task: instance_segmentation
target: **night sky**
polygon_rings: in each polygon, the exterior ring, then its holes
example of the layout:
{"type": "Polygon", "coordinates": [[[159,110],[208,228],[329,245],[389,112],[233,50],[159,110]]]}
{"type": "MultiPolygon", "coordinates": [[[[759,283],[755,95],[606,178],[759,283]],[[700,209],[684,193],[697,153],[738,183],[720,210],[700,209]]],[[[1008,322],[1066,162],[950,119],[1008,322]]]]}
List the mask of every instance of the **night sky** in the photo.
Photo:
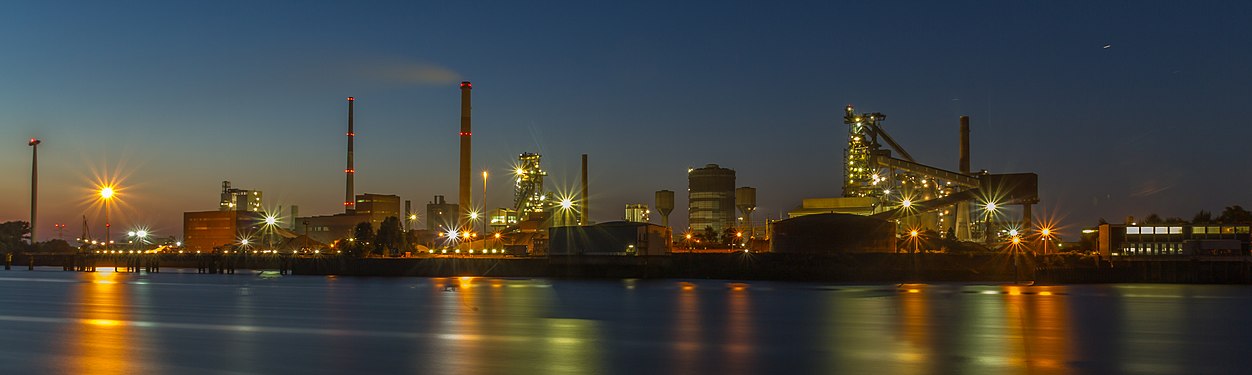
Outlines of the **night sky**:
{"type": "Polygon", "coordinates": [[[54,238],[53,223],[67,223],[66,238],[77,237],[84,212],[98,235],[102,219],[90,203],[89,190],[96,178],[120,179],[122,205],[112,211],[118,232],[139,224],[180,238],[182,211],[216,210],[221,180],[264,192],[267,206],[299,204],[302,215],[341,212],[346,96],[357,97],[356,191],[400,195],[421,209],[437,193],[455,202],[459,80],[474,82],[474,200],[481,200],[481,170],[489,169],[489,206],[512,206],[509,166],[521,152],[541,152],[552,190],[576,187],[580,153],[590,154],[593,221],[621,220],[625,203],[652,203],[654,190],[673,189],[679,202],[672,223],[685,228],[686,169],[713,162],[738,171],[738,185],[758,188],[759,218],[781,216],[807,198],[840,195],[844,104],[888,115],[885,127],[919,162],[956,170],[958,115],[972,116],[972,168],[1001,172],[1034,172],[1040,175],[1041,215],[1062,218],[1071,236],[1082,226],[1152,213],[1184,217],[1234,204],[1252,206],[1248,150],[1252,129],[1252,8],[1248,2],[969,2],[772,3],[696,2],[473,2],[137,1],[132,2],[14,2],[0,12],[0,136],[0,221],[29,219],[30,137],[40,137],[40,239],[54,238]]]}

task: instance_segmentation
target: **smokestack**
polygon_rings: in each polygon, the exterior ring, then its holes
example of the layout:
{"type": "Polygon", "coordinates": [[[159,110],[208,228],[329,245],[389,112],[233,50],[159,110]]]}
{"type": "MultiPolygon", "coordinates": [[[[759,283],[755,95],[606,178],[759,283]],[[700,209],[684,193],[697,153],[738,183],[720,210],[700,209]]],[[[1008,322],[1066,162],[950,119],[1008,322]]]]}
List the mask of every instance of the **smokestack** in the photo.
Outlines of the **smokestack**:
{"type": "Polygon", "coordinates": [[[297,220],[299,213],[299,209],[297,205],[292,205],[290,208],[290,219],[289,221],[290,225],[289,230],[295,231],[298,229],[297,220]]]}
{"type": "MultiPolygon", "coordinates": [[[[960,116],[959,142],[959,160],[958,164],[959,172],[967,175],[971,172],[970,163],[969,116],[960,116]]],[[[955,216],[954,221],[955,227],[954,233],[958,240],[969,240],[972,236],[970,228],[971,223],[969,202],[957,202],[955,209],[955,216]]]]}
{"type": "Polygon", "coordinates": [[[412,230],[413,220],[409,219],[412,217],[411,204],[411,200],[404,200],[404,218],[402,218],[403,222],[405,223],[404,227],[406,232],[412,230]]]}
{"type": "Polygon", "coordinates": [[[589,225],[589,216],[588,204],[589,200],[588,193],[588,154],[582,154],[581,157],[582,164],[581,165],[581,195],[582,199],[581,206],[581,221],[580,225],[589,225]]]}
{"type": "Polygon", "coordinates": [[[41,141],[32,137],[27,145],[32,146],[32,168],[31,191],[30,238],[30,245],[35,246],[37,239],[36,234],[38,226],[37,219],[37,183],[38,179],[37,170],[37,146],[41,141]]]}
{"type": "Polygon", "coordinates": [[[460,140],[460,164],[459,187],[459,200],[460,214],[456,220],[463,228],[468,226],[468,217],[473,208],[471,204],[471,178],[470,174],[471,162],[471,94],[472,86],[469,81],[464,81],[460,83],[461,97],[461,124],[459,136],[460,140]]]}
{"type": "Polygon", "coordinates": [[[960,135],[959,158],[959,171],[964,174],[970,174],[970,142],[969,135],[970,131],[969,124],[969,116],[960,116],[960,135]]]}
{"type": "Polygon", "coordinates": [[[347,144],[347,164],[345,169],[346,179],[346,186],[344,204],[345,213],[351,214],[355,212],[354,185],[354,145],[354,126],[353,121],[354,115],[353,108],[355,99],[352,97],[348,97],[348,119],[347,144]]]}

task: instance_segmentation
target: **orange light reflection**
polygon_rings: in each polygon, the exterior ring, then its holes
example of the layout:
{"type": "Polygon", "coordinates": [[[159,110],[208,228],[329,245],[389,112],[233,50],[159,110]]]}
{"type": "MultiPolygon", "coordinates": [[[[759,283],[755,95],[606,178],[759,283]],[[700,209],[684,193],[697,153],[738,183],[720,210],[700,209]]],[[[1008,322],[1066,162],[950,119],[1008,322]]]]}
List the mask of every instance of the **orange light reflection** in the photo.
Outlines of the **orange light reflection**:
{"type": "Polygon", "coordinates": [[[64,373],[91,374],[128,374],[144,372],[140,349],[143,345],[140,335],[132,325],[127,324],[132,313],[126,284],[118,283],[123,276],[102,267],[100,272],[87,273],[90,282],[77,284],[73,291],[74,295],[73,314],[81,322],[68,327],[70,340],[66,342],[68,355],[64,373]]]}

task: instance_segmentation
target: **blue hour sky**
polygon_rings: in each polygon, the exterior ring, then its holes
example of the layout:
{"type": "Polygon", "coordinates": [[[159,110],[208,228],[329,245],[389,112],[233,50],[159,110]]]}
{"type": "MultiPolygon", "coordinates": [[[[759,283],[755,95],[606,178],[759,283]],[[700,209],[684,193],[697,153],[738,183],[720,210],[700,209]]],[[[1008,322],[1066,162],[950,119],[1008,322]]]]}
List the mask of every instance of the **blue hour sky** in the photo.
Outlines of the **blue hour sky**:
{"type": "Polygon", "coordinates": [[[455,202],[459,80],[474,81],[474,200],[481,200],[479,170],[489,170],[488,205],[511,206],[512,188],[505,176],[519,152],[540,152],[550,173],[548,189],[576,187],[580,153],[590,154],[592,215],[596,222],[621,219],[625,203],[652,203],[653,190],[676,190],[675,227],[685,227],[686,168],[714,162],[738,171],[738,185],[758,188],[759,217],[778,218],[806,197],[837,196],[841,192],[844,104],[889,115],[884,127],[922,163],[956,170],[957,116],[971,115],[973,169],[1039,173],[1043,215],[1061,218],[1071,228],[1151,213],[1188,218],[1198,210],[1251,204],[1248,147],[1252,131],[1252,6],[1245,2],[863,2],[576,2],[135,1],[118,3],[64,1],[7,3],[0,17],[0,129],[0,220],[29,220],[30,137],[40,137],[40,238],[52,238],[52,223],[68,223],[67,237],[77,237],[82,214],[88,215],[97,234],[102,219],[85,196],[96,177],[121,178],[123,204],[114,210],[116,227],[149,226],[159,234],[181,236],[182,211],[215,210],[221,181],[264,192],[268,206],[299,204],[302,214],[331,214],[342,209],[346,96],[357,97],[357,192],[398,194],[422,208],[437,193],[455,202]]]}

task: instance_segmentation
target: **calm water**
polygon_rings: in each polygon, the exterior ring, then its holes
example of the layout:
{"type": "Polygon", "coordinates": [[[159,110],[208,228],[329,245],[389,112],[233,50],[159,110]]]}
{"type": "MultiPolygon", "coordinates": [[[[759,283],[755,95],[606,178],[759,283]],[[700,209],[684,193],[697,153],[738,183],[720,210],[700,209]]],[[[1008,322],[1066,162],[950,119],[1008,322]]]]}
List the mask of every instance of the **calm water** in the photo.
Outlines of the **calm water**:
{"type": "Polygon", "coordinates": [[[58,269],[0,271],[0,373],[129,374],[262,373],[619,374],[884,373],[1241,373],[1252,363],[1252,287],[1188,285],[1108,285],[1047,287],[984,285],[837,285],[759,282],[613,280],[350,278],[263,275],[127,274],[104,269],[96,273],[63,272],[58,269]]]}

